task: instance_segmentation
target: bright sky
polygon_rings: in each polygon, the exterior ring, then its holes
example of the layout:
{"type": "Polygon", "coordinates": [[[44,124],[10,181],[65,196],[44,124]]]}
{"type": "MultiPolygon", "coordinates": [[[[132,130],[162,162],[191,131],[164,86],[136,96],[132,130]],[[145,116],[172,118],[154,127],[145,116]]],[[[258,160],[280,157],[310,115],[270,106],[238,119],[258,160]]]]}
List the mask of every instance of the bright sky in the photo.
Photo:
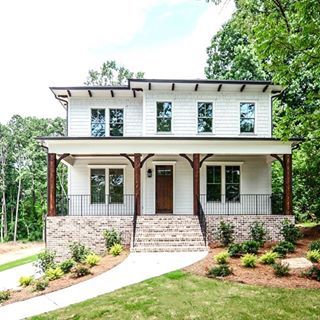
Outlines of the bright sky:
{"type": "Polygon", "coordinates": [[[233,1],[229,0],[224,5],[216,6],[203,0],[59,0],[52,1],[43,0],[12,0],[0,2],[0,91],[1,95],[0,106],[0,122],[5,123],[15,114],[45,117],[65,116],[64,110],[54,98],[48,86],[82,85],[86,78],[89,69],[98,69],[105,60],[114,60],[133,71],[145,71],[145,78],[204,78],[204,68],[207,56],[206,50],[211,38],[230,17],[235,9],[233,1]]]}

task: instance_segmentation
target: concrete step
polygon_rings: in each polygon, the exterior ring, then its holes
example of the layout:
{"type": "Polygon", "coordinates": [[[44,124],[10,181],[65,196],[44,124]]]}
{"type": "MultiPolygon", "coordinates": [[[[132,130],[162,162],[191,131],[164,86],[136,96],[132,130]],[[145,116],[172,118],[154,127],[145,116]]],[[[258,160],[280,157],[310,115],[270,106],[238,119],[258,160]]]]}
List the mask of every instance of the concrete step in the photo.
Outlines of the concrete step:
{"type": "Polygon", "coordinates": [[[204,246],[193,247],[187,246],[183,247],[177,246],[163,247],[159,247],[153,246],[155,247],[135,247],[131,248],[131,252],[201,252],[206,251],[209,249],[208,248],[204,246]]]}

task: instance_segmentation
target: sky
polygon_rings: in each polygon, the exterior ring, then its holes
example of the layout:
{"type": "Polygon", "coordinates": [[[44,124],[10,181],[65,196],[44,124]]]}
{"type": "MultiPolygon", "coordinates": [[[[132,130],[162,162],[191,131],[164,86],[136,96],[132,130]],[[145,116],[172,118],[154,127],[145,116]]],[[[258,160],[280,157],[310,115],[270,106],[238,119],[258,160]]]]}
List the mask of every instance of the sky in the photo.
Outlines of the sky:
{"type": "Polygon", "coordinates": [[[6,123],[15,113],[24,116],[48,117],[65,116],[64,110],[49,90],[49,86],[63,86],[82,85],[86,79],[89,69],[98,69],[105,60],[113,60],[133,71],[145,71],[145,78],[205,78],[204,69],[207,57],[206,50],[212,37],[231,16],[235,9],[233,1],[229,0],[218,6],[204,0],[57,0],[11,0],[0,2],[0,123],[6,123]]]}

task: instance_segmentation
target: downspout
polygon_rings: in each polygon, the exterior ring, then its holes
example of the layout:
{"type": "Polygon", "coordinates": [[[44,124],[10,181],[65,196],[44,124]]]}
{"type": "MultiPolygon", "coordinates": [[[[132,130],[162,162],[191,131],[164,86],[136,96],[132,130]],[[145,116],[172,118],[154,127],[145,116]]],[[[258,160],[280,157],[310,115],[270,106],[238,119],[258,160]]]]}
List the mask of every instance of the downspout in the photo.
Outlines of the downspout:
{"type": "MultiPolygon", "coordinates": [[[[47,213],[45,214],[44,225],[44,240],[46,248],[47,248],[47,227],[46,223],[47,213]]],[[[48,162],[48,154],[49,148],[41,143],[41,147],[46,150],[47,158],[47,164],[48,162]]],[[[48,180],[48,168],[47,170],[47,182],[48,180]]],[[[47,200],[48,198],[48,186],[47,188],[47,200]]]]}

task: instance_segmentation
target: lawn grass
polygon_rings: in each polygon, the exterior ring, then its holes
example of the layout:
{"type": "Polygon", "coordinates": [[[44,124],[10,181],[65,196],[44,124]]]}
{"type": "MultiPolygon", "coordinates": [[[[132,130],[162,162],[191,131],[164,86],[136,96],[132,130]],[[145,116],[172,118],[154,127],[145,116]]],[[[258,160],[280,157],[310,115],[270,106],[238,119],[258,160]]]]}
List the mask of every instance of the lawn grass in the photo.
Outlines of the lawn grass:
{"type": "Polygon", "coordinates": [[[119,319],[123,320],[136,319],[140,320],[145,319],[217,319],[225,320],[238,319],[320,319],[320,290],[298,289],[284,289],[260,287],[210,279],[179,271],[165,275],[142,282],[96,298],[49,313],[31,318],[35,320],[48,319],[52,320],[99,319],[119,319]]]}
{"type": "Polygon", "coordinates": [[[302,227],[314,227],[320,224],[318,222],[314,222],[310,221],[309,222],[305,222],[299,223],[295,226],[302,227]]]}
{"type": "Polygon", "coordinates": [[[3,271],[16,267],[22,265],[32,262],[36,260],[38,255],[36,254],[31,256],[30,256],[13,261],[0,265],[0,272],[3,271]]]}

